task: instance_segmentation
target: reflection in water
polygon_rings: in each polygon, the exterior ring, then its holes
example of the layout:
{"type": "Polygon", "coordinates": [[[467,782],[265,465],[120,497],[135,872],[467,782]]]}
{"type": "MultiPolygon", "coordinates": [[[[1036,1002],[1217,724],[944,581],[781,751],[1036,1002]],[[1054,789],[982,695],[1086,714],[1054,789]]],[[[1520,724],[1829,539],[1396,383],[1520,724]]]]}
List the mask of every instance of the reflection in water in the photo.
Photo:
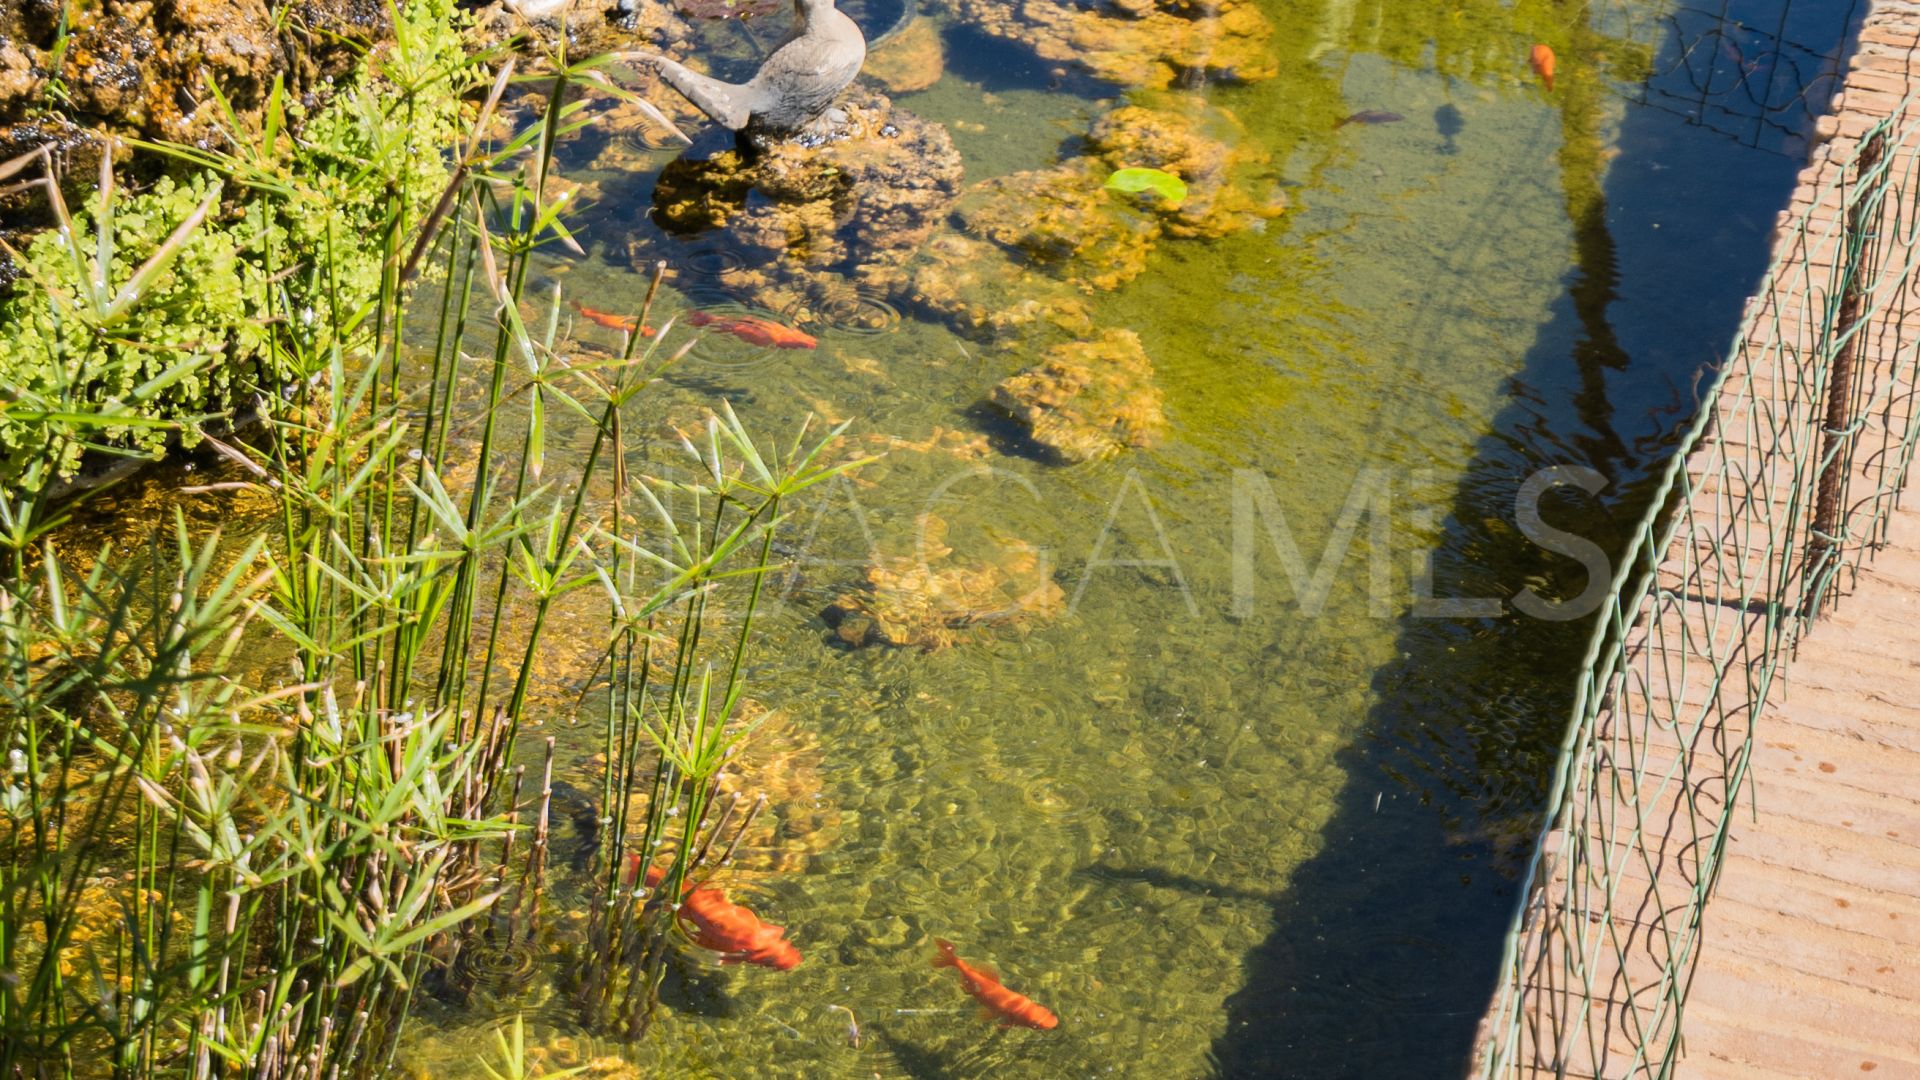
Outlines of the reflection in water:
{"type": "MultiPolygon", "coordinates": [[[[1489,994],[1513,896],[1509,876],[1532,842],[1537,807],[1572,695],[1566,664],[1585,643],[1588,621],[1554,623],[1511,616],[1479,625],[1420,618],[1403,622],[1396,661],[1380,668],[1367,734],[1341,754],[1349,779],[1328,826],[1326,849],[1296,872],[1274,911],[1278,932],[1254,952],[1247,982],[1229,1001],[1232,1025],[1213,1050],[1220,1076],[1458,1076],[1489,994]],[[1351,1023],[1356,1013],[1394,1017],[1390,1033],[1351,1023]]],[[[1549,505],[1548,518],[1615,551],[1646,504],[1645,481],[1677,428],[1691,419],[1691,396],[1677,397],[1723,350],[1766,260],[1767,225],[1792,186],[1809,119],[1821,110],[1820,89],[1857,14],[1854,3],[1746,5],[1785,19],[1797,8],[1809,62],[1789,105],[1744,109],[1702,91],[1687,110],[1673,108],[1673,75],[1734,25],[1679,8],[1648,80],[1628,88],[1629,106],[1615,133],[1601,135],[1604,117],[1573,79],[1559,157],[1579,269],[1527,360],[1514,396],[1459,485],[1434,558],[1442,596],[1494,596],[1512,592],[1517,575],[1550,595],[1573,596],[1585,586],[1584,574],[1567,560],[1551,560],[1511,531],[1512,505],[1520,479],[1544,464],[1580,463],[1597,469],[1612,482],[1596,502],[1549,505]],[[1675,398],[1656,400],[1650,378],[1658,376],[1675,398]],[[1730,126],[1723,119],[1744,112],[1752,123],[1730,126]],[[1721,134],[1744,130],[1745,149],[1721,134]],[[1723,183],[1738,168],[1746,184],[1723,183]]]]}

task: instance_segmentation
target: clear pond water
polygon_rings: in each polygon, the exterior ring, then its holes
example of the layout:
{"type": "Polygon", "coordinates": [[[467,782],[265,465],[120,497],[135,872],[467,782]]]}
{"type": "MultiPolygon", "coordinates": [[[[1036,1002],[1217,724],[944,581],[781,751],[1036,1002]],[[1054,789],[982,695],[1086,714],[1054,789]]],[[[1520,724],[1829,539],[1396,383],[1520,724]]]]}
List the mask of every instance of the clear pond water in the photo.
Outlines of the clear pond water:
{"type": "MultiPolygon", "coordinates": [[[[964,165],[966,189],[1078,158],[1096,121],[1124,103],[1207,116],[1241,162],[1233,182],[1270,211],[1219,236],[1157,236],[1127,279],[1090,284],[1078,264],[1032,266],[987,238],[984,249],[1050,305],[1069,294],[1085,323],[984,330],[849,279],[841,305],[777,306],[728,231],[668,236],[648,212],[658,174],[679,152],[638,131],[562,149],[562,178],[592,186],[580,233],[590,256],[542,261],[542,278],[594,309],[633,311],[652,257],[674,265],[661,309],[746,304],[817,334],[816,350],[759,350],[710,335],[642,406],[634,469],[682,468],[669,432],[724,396],[760,432],[787,431],[808,413],[844,420],[885,459],[817,493],[781,534],[788,561],[751,662],[751,695],[781,716],[762,749],[780,851],[732,885],[807,958],[792,972],[677,963],[658,1024],[633,1045],[580,1028],[554,982],[581,885],[560,880],[531,972],[457,1010],[428,1001],[404,1053],[417,1075],[472,1076],[497,1024],[518,1013],[555,1063],[633,1061],[644,1075],[738,1077],[1449,1077],[1464,1068],[1533,833],[1587,623],[1522,613],[1517,595],[1573,603],[1589,584],[1582,562],[1529,538],[1515,499],[1546,468],[1542,524],[1617,548],[1694,397],[1698,373],[1725,350],[1859,6],[1852,0],[1765,0],[1695,8],[1660,0],[1565,5],[1525,0],[1257,0],[1275,70],[1257,81],[1129,90],[982,29],[974,7],[920,11],[909,27],[944,53],[939,79],[893,103],[946,130],[964,165]],[[1052,461],[984,403],[994,386],[1066,339],[1114,330],[1137,333],[1165,424],[1153,443],[1075,465],[1052,461]],[[820,613],[931,535],[935,569],[962,566],[989,582],[981,619],[936,648],[846,647],[820,613]],[[940,936],[1061,1016],[1056,1031],[1007,1030],[979,1017],[951,974],[929,966],[940,936]],[[1552,93],[1528,66],[1529,46],[1548,40],[1558,56],[1552,93]]],[[[580,623],[550,659],[560,774],[594,791],[600,717],[565,711],[599,628],[580,623]]],[[[765,25],[709,24],[698,40],[724,74],[743,70],[765,25]]],[[[983,239],[943,206],[931,234],[983,239]]],[[[577,319],[582,348],[612,348],[611,334],[577,319]]],[[[878,6],[861,14],[876,29],[901,17],[878,6]]]]}

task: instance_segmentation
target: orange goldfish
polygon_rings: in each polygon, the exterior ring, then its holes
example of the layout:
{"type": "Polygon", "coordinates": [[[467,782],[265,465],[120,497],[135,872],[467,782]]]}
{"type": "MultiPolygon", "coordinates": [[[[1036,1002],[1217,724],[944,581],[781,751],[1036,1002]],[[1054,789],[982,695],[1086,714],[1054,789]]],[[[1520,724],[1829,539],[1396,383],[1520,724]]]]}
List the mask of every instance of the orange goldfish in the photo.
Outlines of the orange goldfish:
{"type": "Polygon", "coordinates": [[[638,332],[641,337],[653,337],[657,332],[652,326],[640,326],[637,318],[625,317],[587,307],[576,301],[570,301],[572,307],[584,318],[606,328],[631,333],[638,332]]]}
{"type": "MultiPolygon", "coordinates": [[[[788,971],[802,962],[802,955],[792,943],[785,940],[783,927],[764,923],[746,907],[731,902],[720,889],[696,886],[689,882],[685,887],[679,918],[691,925],[691,936],[696,944],[719,953],[722,965],[743,962],[788,971]]],[[[664,880],[666,868],[655,864],[647,868],[644,876],[647,886],[656,887],[664,880]]],[[[638,855],[631,855],[627,879],[630,884],[639,865],[638,855]]]]}
{"type": "Polygon", "coordinates": [[[1057,1016],[1045,1007],[1018,993],[1003,986],[991,970],[970,965],[958,957],[953,944],[943,939],[934,939],[940,954],[933,962],[935,968],[953,967],[957,972],[964,989],[981,1004],[988,1014],[998,1019],[1005,1026],[1021,1026],[1042,1030],[1051,1030],[1059,1024],[1057,1016]]]}
{"type": "Polygon", "coordinates": [[[703,311],[695,310],[688,313],[687,320],[690,325],[730,334],[753,345],[786,349],[813,349],[817,347],[817,340],[801,331],[764,319],[752,316],[714,315],[703,311]]]}
{"type": "Polygon", "coordinates": [[[750,910],[727,899],[720,889],[701,887],[690,890],[683,899],[679,917],[692,925],[694,942],[719,953],[721,964],[743,962],[789,971],[801,963],[802,957],[798,949],[784,938],[784,928],[763,922],[750,910]]]}
{"type": "Polygon", "coordinates": [[[1533,70],[1542,80],[1548,92],[1553,92],[1556,61],[1556,56],[1551,47],[1545,44],[1533,44],[1530,55],[1530,64],[1533,70]]]}

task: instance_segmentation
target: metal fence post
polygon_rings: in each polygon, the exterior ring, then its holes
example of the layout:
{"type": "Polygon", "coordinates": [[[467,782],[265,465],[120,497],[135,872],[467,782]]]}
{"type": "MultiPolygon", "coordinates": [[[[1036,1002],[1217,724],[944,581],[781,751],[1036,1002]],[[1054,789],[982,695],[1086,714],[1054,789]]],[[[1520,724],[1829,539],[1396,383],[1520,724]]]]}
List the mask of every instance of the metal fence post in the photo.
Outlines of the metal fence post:
{"type": "MultiPolygon", "coordinates": [[[[1826,569],[1839,566],[1843,536],[1842,504],[1847,487],[1849,456],[1843,450],[1853,434],[1854,370],[1865,304],[1863,245],[1874,223],[1870,218],[1881,203],[1870,188],[1857,191],[1847,214],[1840,242],[1843,260],[1843,292],[1833,336],[1840,342],[1832,359],[1826,391],[1824,424],[1815,507],[1809,543],[1806,575],[1802,580],[1801,618],[1810,620],[1816,612],[1808,608],[1804,600],[1819,598],[1826,569]]],[[[1871,177],[1871,185],[1885,182],[1876,173],[1885,153],[1886,131],[1877,130],[1861,149],[1855,161],[1856,178],[1871,177]]]]}

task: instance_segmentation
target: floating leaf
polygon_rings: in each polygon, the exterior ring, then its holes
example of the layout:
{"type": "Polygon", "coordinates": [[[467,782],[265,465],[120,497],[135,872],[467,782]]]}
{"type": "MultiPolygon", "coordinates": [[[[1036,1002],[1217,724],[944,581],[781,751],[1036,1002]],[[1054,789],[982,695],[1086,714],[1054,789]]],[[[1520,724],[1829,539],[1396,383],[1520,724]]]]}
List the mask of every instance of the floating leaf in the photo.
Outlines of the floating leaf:
{"type": "Polygon", "coordinates": [[[1179,177],[1159,169],[1147,167],[1130,167],[1115,171],[1103,185],[1108,189],[1128,194],[1152,193],[1171,204],[1177,204],[1183,201],[1187,194],[1187,186],[1179,177]]]}

